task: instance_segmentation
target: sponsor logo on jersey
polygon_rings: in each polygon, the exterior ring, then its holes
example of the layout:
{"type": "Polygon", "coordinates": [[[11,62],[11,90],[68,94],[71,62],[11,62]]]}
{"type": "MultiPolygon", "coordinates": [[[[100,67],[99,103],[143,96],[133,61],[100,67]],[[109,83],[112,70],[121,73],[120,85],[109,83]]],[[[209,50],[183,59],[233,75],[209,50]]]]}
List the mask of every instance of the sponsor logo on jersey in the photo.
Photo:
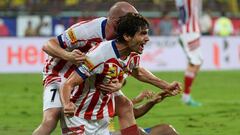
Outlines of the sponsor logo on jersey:
{"type": "Polygon", "coordinates": [[[84,63],[88,68],[90,71],[94,68],[94,64],[88,59],[86,57],[85,63],[84,63]]]}
{"type": "Polygon", "coordinates": [[[68,35],[71,41],[71,43],[76,43],[77,41],[76,35],[75,34],[72,29],[69,29],[67,32],[68,35]]]}

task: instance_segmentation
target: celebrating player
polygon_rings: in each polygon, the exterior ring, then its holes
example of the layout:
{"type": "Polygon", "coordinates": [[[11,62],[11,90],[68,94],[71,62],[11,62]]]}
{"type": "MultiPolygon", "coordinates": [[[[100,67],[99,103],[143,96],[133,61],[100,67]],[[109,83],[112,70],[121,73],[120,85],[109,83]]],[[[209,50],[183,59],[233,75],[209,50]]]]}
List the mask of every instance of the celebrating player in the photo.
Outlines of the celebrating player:
{"type": "MultiPolygon", "coordinates": [[[[109,120],[109,117],[113,117],[114,113],[114,97],[119,95],[122,92],[110,93],[101,92],[101,90],[96,87],[99,83],[107,83],[116,78],[122,81],[124,74],[130,74],[139,80],[156,86],[170,93],[177,93],[180,88],[179,83],[175,82],[170,84],[158,78],[143,68],[139,67],[140,54],[143,52],[144,46],[149,39],[148,34],[148,29],[149,25],[145,18],[138,14],[134,13],[128,13],[128,14],[120,18],[117,30],[118,38],[115,40],[103,42],[99,45],[89,51],[86,55],[86,59],[85,63],[79,66],[69,77],[64,83],[60,91],[65,115],[64,119],[66,122],[66,128],[63,128],[63,132],[67,134],[69,133],[98,134],[110,134],[107,128],[109,120]],[[76,85],[81,85],[81,88],[74,92],[71,91],[76,85]]],[[[124,135],[139,135],[136,124],[129,127],[122,129],[121,132],[124,135]]]]}
{"type": "MultiPolygon", "coordinates": [[[[104,40],[112,39],[116,37],[116,32],[117,24],[119,17],[124,15],[129,12],[138,12],[133,6],[126,2],[117,2],[111,7],[109,11],[108,18],[103,17],[97,18],[93,20],[80,22],[74,25],[68,29],[62,34],[55,38],[50,39],[44,46],[43,50],[50,55],[49,56],[46,62],[43,73],[44,94],[43,95],[43,118],[42,122],[36,130],[32,133],[35,135],[49,135],[55,128],[59,119],[62,105],[60,101],[59,94],[59,90],[60,86],[76,67],[78,65],[85,60],[84,52],[85,52],[95,44],[104,40]]],[[[122,96],[118,96],[118,101],[122,103],[119,108],[123,107],[120,112],[116,112],[119,116],[123,115],[129,120],[123,120],[127,123],[119,125],[124,125],[123,128],[124,128],[136,123],[133,114],[131,107],[127,108],[123,106],[130,105],[130,101],[122,96]]],[[[116,83],[110,83],[106,88],[111,90],[118,89],[122,86],[116,86],[116,83]]]]}

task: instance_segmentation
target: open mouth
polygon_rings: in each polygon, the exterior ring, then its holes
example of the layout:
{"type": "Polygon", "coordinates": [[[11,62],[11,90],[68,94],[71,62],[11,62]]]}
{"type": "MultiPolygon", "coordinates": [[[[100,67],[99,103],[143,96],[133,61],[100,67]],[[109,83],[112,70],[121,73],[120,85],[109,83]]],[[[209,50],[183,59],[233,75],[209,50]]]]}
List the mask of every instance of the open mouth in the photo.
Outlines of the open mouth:
{"type": "Polygon", "coordinates": [[[143,51],[144,47],[144,43],[143,42],[140,46],[140,50],[143,51]]]}

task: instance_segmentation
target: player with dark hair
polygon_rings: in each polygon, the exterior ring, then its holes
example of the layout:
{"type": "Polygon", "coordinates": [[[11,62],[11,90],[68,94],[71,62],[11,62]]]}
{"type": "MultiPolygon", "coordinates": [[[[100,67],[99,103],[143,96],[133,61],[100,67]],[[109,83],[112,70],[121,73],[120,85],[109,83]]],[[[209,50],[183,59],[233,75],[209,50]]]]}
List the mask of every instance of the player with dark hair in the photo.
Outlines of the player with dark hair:
{"type": "MultiPolygon", "coordinates": [[[[64,33],[60,35],[56,38],[52,38],[43,46],[43,50],[49,55],[44,67],[43,74],[43,83],[44,87],[43,102],[43,119],[41,123],[37,129],[32,133],[35,135],[49,135],[55,128],[59,119],[62,106],[59,96],[59,92],[60,86],[73,71],[77,66],[85,60],[84,52],[86,52],[93,46],[105,40],[109,40],[115,38],[116,36],[117,23],[120,17],[124,15],[129,12],[137,13],[137,10],[133,6],[126,2],[117,2],[111,7],[109,11],[108,18],[102,17],[87,21],[80,22],[74,25],[67,29],[64,33]]],[[[130,101],[126,98],[120,95],[118,101],[122,103],[117,107],[121,108],[122,106],[121,112],[116,112],[119,116],[124,115],[128,120],[129,124],[125,124],[123,128],[131,125],[136,123],[133,114],[131,106],[126,109],[126,106],[130,105],[130,101]]],[[[102,86],[102,89],[113,91],[115,89],[119,89],[122,87],[120,85],[116,85],[118,80],[114,81],[106,86],[102,86]]]]}
{"type": "MultiPolygon", "coordinates": [[[[143,68],[139,67],[140,54],[143,52],[144,46],[149,39],[148,34],[148,29],[149,25],[146,19],[140,15],[135,13],[128,13],[128,14],[120,18],[117,30],[117,36],[116,40],[102,42],[97,46],[93,48],[87,53],[85,62],[78,67],[69,77],[64,83],[60,91],[64,110],[64,118],[66,127],[63,127],[63,133],[66,134],[72,133],[95,134],[109,134],[107,127],[109,122],[109,118],[114,116],[115,109],[114,107],[115,97],[121,95],[121,91],[110,93],[103,92],[96,86],[100,83],[101,84],[109,83],[113,79],[123,80],[124,75],[132,75],[140,81],[149,83],[158,87],[170,93],[177,93],[180,88],[179,83],[175,82],[170,84],[158,78],[143,68]],[[80,85],[82,86],[76,91],[72,92],[73,87],[80,85]]],[[[139,135],[136,124],[131,126],[121,130],[122,135],[139,135]]]]}

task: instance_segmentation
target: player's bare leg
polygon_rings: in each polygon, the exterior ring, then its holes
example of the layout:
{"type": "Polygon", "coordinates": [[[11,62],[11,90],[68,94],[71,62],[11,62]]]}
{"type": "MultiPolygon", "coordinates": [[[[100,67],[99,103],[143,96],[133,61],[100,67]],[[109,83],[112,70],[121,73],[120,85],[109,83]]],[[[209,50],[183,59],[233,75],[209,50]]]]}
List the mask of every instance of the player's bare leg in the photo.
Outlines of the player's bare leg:
{"type": "Polygon", "coordinates": [[[37,129],[35,129],[32,135],[50,135],[52,131],[56,128],[58,121],[60,117],[61,108],[52,108],[45,110],[43,113],[43,119],[41,123],[37,129]]]}
{"type": "MultiPolygon", "coordinates": [[[[139,135],[148,135],[146,132],[141,129],[139,129],[139,135]]],[[[121,132],[119,131],[115,131],[110,133],[112,134],[110,135],[121,135],[121,132]]]]}
{"type": "Polygon", "coordinates": [[[129,135],[127,134],[131,135],[132,134],[137,135],[140,134],[136,132],[138,132],[138,129],[136,125],[136,121],[134,115],[133,109],[133,105],[131,101],[127,98],[124,96],[117,96],[116,98],[115,96],[116,112],[117,116],[118,114],[119,123],[121,131],[122,134],[129,135]]]}
{"type": "Polygon", "coordinates": [[[188,64],[187,71],[186,69],[184,80],[184,94],[183,92],[182,98],[183,102],[187,104],[187,105],[194,106],[201,106],[201,103],[199,103],[195,101],[192,99],[190,93],[191,95],[191,87],[193,83],[193,82],[196,77],[201,65],[198,65],[188,64]]]}
{"type": "MultiPolygon", "coordinates": [[[[148,129],[151,129],[150,133],[148,133],[141,128],[139,129],[140,133],[140,135],[179,135],[179,134],[171,125],[165,124],[161,124],[157,125],[153,127],[152,127],[148,129]]],[[[114,131],[116,132],[112,132],[112,135],[120,135],[122,134],[118,131],[114,131]]]]}
{"type": "Polygon", "coordinates": [[[157,125],[151,128],[151,130],[149,134],[150,135],[178,135],[177,131],[170,125],[166,124],[161,124],[157,125]]]}

